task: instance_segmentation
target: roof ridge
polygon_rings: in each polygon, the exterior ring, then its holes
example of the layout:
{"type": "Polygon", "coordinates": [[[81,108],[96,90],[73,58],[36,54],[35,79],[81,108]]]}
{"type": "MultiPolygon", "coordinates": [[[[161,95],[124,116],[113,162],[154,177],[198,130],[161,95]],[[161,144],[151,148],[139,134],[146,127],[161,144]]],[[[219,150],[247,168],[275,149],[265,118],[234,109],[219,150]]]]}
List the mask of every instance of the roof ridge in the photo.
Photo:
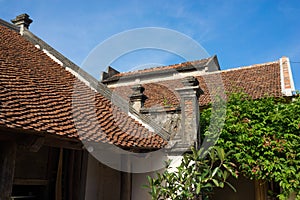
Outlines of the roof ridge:
{"type": "MultiPolygon", "coordinates": [[[[248,94],[254,99],[263,98],[267,96],[281,97],[285,96],[281,91],[281,81],[280,77],[281,73],[280,65],[278,60],[275,61],[262,63],[245,66],[221,71],[209,72],[196,75],[197,79],[198,79],[200,88],[204,91],[204,94],[200,95],[199,102],[200,106],[206,106],[210,104],[214,97],[220,95],[219,90],[220,89],[224,90],[227,94],[234,92],[240,92],[242,91],[248,94]]],[[[156,82],[146,83],[141,83],[145,89],[144,93],[148,98],[144,104],[145,111],[152,108],[156,105],[164,106],[162,100],[166,100],[170,105],[177,106],[179,105],[177,94],[172,91],[179,87],[180,80],[178,79],[159,80],[158,78],[156,82]]],[[[130,85],[122,85],[118,86],[115,86],[116,93],[118,92],[125,97],[125,96],[130,90],[130,85]]]]}
{"type": "Polygon", "coordinates": [[[158,70],[162,70],[169,67],[184,65],[192,64],[200,61],[211,60],[209,59],[214,57],[215,56],[210,56],[212,57],[209,57],[197,60],[189,61],[178,63],[168,65],[164,65],[153,67],[143,69],[132,71],[125,72],[121,72],[113,76],[120,76],[134,74],[149,70],[157,69],[158,70]]]}
{"type": "Polygon", "coordinates": [[[4,20],[0,18],[0,25],[2,25],[14,31],[19,32],[20,30],[20,28],[19,27],[4,20]]]}
{"type": "Polygon", "coordinates": [[[208,72],[200,76],[206,76],[211,74],[224,73],[232,71],[247,69],[258,67],[269,65],[277,63],[279,63],[279,60],[274,61],[269,62],[254,64],[245,66],[241,66],[233,68],[222,70],[218,71],[208,72]]]}

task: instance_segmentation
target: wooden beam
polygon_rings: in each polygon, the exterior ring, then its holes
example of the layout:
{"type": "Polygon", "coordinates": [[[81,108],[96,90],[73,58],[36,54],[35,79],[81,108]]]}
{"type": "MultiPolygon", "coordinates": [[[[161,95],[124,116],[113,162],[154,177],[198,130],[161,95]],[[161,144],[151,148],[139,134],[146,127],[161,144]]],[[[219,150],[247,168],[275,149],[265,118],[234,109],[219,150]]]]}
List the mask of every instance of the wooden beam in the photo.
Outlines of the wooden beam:
{"type": "Polygon", "coordinates": [[[62,138],[57,137],[47,136],[45,138],[44,145],[47,146],[59,148],[71,149],[78,150],[82,150],[83,148],[83,144],[78,140],[66,140],[61,137],[62,138]]]}
{"type": "Polygon", "coordinates": [[[0,142],[0,199],[3,200],[10,200],[11,198],[12,189],[13,185],[13,180],[15,167],[16,155],[17,146],[15,142],[13,141],[4,141],[0,142]]]}
{"type": "Polygon", "coordinates": [[[42,145],[60,148],[73,149],[78,150],[82,150],[83,145],[79,139],[75,137],[61,136],[62,135],[51,134],[42,131],[40,132],[35,131],[31,130],[26,130],[19,128],[8,128],[0,125],[0,141],[3,140],[19,140],[21,144],[26,140],[27,142],[28,138],[39,138],[34,145],[34,146],[33,150],[38,149],[39,145],[44,144],[42,145]],[[41,138],[45,138],[44,142],[41,138]]]}
{"type": "Polygon", "coordinates": [[[42,185],[47,186],[49,182],[48,180],[38,179],[21,179],[17,178],[19,179],[14,179],[14,184],[17,185],[42,185]]]}

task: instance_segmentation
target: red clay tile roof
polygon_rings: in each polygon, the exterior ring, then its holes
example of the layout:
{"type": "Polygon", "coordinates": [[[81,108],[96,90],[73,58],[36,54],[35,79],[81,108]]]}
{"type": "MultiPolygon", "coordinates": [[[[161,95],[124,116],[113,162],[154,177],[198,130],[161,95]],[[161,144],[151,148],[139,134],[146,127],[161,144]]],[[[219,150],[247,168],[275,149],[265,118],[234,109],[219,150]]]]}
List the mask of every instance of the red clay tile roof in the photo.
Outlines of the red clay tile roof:
{"type": "Polygon", "coordinates": [[[124,147],[151,148],[159,148],[167,143],[162,138],[147,129],[123,112],[102,95],[92,90],[44,53],[22,37],[17,32],[0,25],[0,126],[11,128],[18,128],[40,132],[59,135],[87,140],[99,141],[111,143],[124,147]],[[74,89],[74,84],[76,84],[76,92],[74,89]]]}
{"type": "MultiPolygon", "coordinates": [[[[280,65],[279,61],[273,62],[234,69],[208,73],[204,75],[196,77],[198,80],[201,88],[204,92],[199,99],[200,106],[204,106],[209,104],[211,100],[211,95],[214,95],[214,88],[208,89],[210,87],[215,87],[215,84],[222,82],[224,86],[225,91],[229,93],[236,92],[245,92],[255,99],[261,98],[267,96],[272,96],[277,97],[282,96],[280,78],[280,65]]],[[[143,84],[145,89],[144,93],[148,98],[145,103],[146,108],[157,106],[173,105],[173,107],[179,106],[179,97],[175,89],[183,87],[180,79],[176,79],[177,80],[159,81],[159,82],[143,84]]],[[[118,93],[125,98],[132,94],[131,86],[122,86],[117,88],[112,88],[114,92],[118,93]]]]}

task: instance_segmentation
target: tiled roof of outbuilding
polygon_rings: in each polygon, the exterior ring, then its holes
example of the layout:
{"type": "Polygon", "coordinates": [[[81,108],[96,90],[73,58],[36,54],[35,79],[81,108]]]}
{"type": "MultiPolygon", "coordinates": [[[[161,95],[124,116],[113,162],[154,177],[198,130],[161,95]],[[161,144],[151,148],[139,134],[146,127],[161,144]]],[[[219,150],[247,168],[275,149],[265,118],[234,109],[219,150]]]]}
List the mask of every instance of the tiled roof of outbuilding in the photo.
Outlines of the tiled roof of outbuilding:
{"type": "Polygon", "coordinates": [[[127,76],[135,74],[143,74],[156,71],[168,70],[169,69],[180,70],[186,68],[184,67],[194,66],[192,67],[201,66],[201,67],[203,66],[208,62],[210,58],[206,58],[204,59],[203,59],[191,62],[192,61],[185,62],[183,63],[170,65],[166,66],[162,66],[151,68],[144,69],[135,71],[125,72],[114,75],[117,76],[127,76]]]}
{"type": "Polygon", "coordinates": [[[161,73],[175,72],[190,71],[202,70],[207,66],[210,61],[216,57],[217,56],[211,56],[213,57],[206,58],[199,60],[183,62],[183,63],[176,64],[165,66],[161,66],[133,71],[119,73],[119,72],[109,77],[104,78],[102,81],[104,84],[120,80],[121,79],[129,78],[133,78],[135,77],[140,78],[140,76],[154,75],[157,76],[161,75],[161,73]]]}
{"type": "Polygon", "coordinates": [[[10,128],[17,128],[58,135],[86,140],[99,141],[110,143],[124,147],[151,148],[159,148],[166,144],[166,141],[156,134],[150,131],[111,103],[111,101],[99,93],[94,91],[65,69],[15,31],[3,26],[0,23],[0,126],[10,128]]]}
{"type": "MultiPolygon", "coordinates": [[[[200,95],[199,102],[201,106],[207,106],[211,101],[211,95],[216,95],[213,87],[221,87],[226,93],[239,92],[245,92],[255,99],[256,99],[268,96],[272,96],[276,97],[283,96],[280,77],[280,64],[279,60],[274,62],[271,62],[233,69],[208,73],[195,77],[198,79],[200,87],[203,90],[204,94],[200,95]]],[[[144,105],[147,108],[158,106],[173,105],[173,107],[179,106],[179,97],[174,89],[183,87],[180,79],[173,79],[175,80],[160,81],[153,83],[146,83],[142,85],[145,89],[144,94],[148,97],[144,105]]],[[[132,93],[130,86],[121,86],[116,88],[112,88],[114,92],[118,93],[125,98],[132,93]]]]}

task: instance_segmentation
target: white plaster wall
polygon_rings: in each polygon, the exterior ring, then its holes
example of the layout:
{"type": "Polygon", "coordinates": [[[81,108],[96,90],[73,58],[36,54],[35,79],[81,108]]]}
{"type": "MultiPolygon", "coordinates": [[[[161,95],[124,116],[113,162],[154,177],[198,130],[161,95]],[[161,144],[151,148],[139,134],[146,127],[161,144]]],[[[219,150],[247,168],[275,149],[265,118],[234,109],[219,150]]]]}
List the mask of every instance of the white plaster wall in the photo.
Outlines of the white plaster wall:
{"type": "Polygon", "coordinates": [[[173,172],[177,170],[177,168],[181,163],[181,161],[183,157],[182,155],[179,155],[175,156],[168,156],[168,157],[171,161],[169,172],[173,172]]]}
{"type": "MultiPolygon", "coordinates": [[[[147,185],[148,183],[147,176],[155,177],[156,173],[158,172],[162,173],[163,172],[163,168],[162,170],[151,172],[146,173],[132,174],[132,200],[151,200],[151,196],[148,193],[148,189],[143,187],[143,185],[147,185]]],[[[181,155],[179,156],[168,156],[168,158],[172,160],[171,165],[171,171],[175,171],[177,166],[179,166],[180,165],[182,156],[181,155]]]]}

